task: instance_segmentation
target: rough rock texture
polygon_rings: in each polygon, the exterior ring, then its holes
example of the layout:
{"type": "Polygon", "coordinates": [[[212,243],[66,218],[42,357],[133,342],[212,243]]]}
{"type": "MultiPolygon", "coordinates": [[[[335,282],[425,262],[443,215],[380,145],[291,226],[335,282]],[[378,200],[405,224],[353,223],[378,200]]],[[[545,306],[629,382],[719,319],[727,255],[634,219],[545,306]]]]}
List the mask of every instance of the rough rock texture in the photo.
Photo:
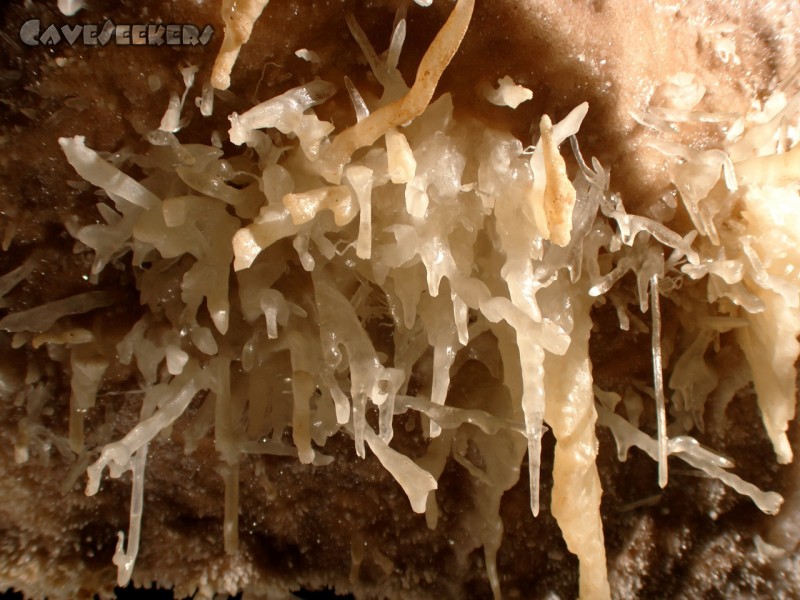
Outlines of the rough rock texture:
{"type": "MultiPolygon", "coordinates": [[[[226,557],[222,546],[223,488],[219,460],[210,439],[190,455],[183,455],[182,434],[200,405],[197,401],[166,438],[159,437],[150,448],[141,549],[133,576],[137,585],[175,586],[176,596],[248,588],[267,597],[281,598],[287,589],[332,587],[365,598],[490,598],[481,549],[460,524],[460,516],[469,509],[468,476],[454,461],[448,462],[437,492],[442,514],[436,530],[426,529],[424,516],[413,514],[401,489],[373,456],[357,460],[350,438],[340,434],[325,447],[337,460],[325,469],[300,464],[293,458],[245,456],[241,465],[240,552],[226,557]]],[[[33,255],[36,267],[30,277],[7,296],[6,311],[18,311],[90,289],[115,290],[129,300],[118,307],[75,319],[108,333],[108,357],[114,361],[114,344],[140,314],[132,273],[106,268],[97,287],[84,280],[90,266],[86,255],[72,255],[73,240],[66,229],[98,221],[92,187],[67,184],[78,179],[58,147],[58,136],[86,135],[88,147],[110,152],[143,146],[142,135],[157,127],[172,91],[182,91],[178,67],[199,64],[198,81],[206,81],[222,32],[216,1],[123,2],[111,12],[96,1],[72,18],[62,17],[53,3],[11,1],[0,9],[0,233],[0,273],[6,273],[33,255]],[[219,35],[208,48],[24,47],[16,37],[20,24],[31,16],[58,23],[101,23],[109,16],[120,22],[156,20],[214,25],[219,35]],[[160,79],[160,89],[151,90],[152,75],[160,79]]],[[[669,183],[660,156],[642,144],[644,131],[629,115],[651,101],[655,82],[682,70],[697,74],[708,90],[702,109],[741,112],[788,74],[797,51],[798,13],[789,13],[790,3],[707,3],[480,1],[465,41],[439,87],[453,92],[456,108],[513,131],[527,144],[536,137],[538,118],[544,111],[559,117],[587,99],[592,107],[580,137],[584,152],[612,167],[612,188],[621,192],[630,211],[646,214],[669,183]],[[534,91],[534,98],[514,113],[489,105],[478,90],[506,74],[534,91]],[[741,63],[725,62],[714,50],[715,36],[733,39],[741,63]]],[[[750,501],[673,463],[669,488],[658,489],[655,464],[634,451],[627,463],[617,463],[612,438],[601,430],[600,472],[605,493],[602,508],[612,589],[617,597],[681,598],[773,597],[799,594],[795,525],[799,511],[797,466],[777,467],[753,398],[745,392],[731,406],[726,424],[711,423],[701,440],[735,460],[741,477],[789,498],[779,518],[764,517],[750,501]],[[762,539],[792,550],[778,559],[763,549],[762,539]]],[[[112,558],[116,531],[127,528],[130,477],[105,481],[97,497],[83,496],[85,479],[73,456],[41,433],[28,463],[15,464],[14,448],[28,422],[38,421],[57,435],[66,434],[69,378],[47,349],[14,349],[11,333],[0,336],[0,587],[14,587],[30,597],[109,597],[116,579],[112,558]],[[33,416],[28,398],[41,392],[43,404],[33,416]],[[24,382],[34,364],[42,377],[24,382]]],[[[234,69],[231,90],[218,95],[213,118],[202,121],[197,113],[180,135],[181,141],[208,141],[212,129],[227,130],[227,117],[319,74],[332,81],[367,70],[342,16],[351,9],[378,49],[388,40],[396,1],[271,1],[234,69]],[[293,55],[302,46],[318,52],[323,60],[317,67],[293,55]]],[[[534,520],[530,513],[526,475],[502,500],[504,539],[498,558],[501,585],[508,598],[573,597],[577,594],[577,561],[567,550],[549,510],[534,520]]],[[[591,347],[596,379],[602,388],[619,389],[629,376],[648,377],[649,335],[616,332],[609,309],[598,309],[591,347]]],[[[107,413],[92,418],[112,423],[94,442],[121,438],[135,422],[139,401],[117,393],[138,388],[131,370],[115,364],[99,394],[107,413]]],[[[420,57],[450,9],[450,3],[436,0],[432,8],[409,7],[408,41],[400,62],[409,82],[420,57]]],[[[394,442],[412,455],[426,444],[417,425],[394,442]]],[[[552,439],[544,447],[542,506],[549,504],[552,439]]],[[[342,90],[332,120],[340,128],[354,120],[342,90]]],[[[719,131],[710,126],[684,132],[698,144],[712,144],[719,131]]],[[[455,378],[452,389],[478,387],[482,373],[455,378]]]]}

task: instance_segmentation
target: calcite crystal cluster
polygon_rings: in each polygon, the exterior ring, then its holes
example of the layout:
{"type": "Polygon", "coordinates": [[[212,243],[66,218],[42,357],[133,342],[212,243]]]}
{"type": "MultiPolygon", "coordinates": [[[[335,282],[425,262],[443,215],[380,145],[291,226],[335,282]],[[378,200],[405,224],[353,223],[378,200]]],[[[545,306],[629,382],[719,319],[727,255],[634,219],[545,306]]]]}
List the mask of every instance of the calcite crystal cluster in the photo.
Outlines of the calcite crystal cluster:
{"type": "Polygon", "coordinates": [[[792,464],[800,324],[800,169],[796,19],[788,4],[740,3],[736,16],[699,3],[512,2],[192,1],[99,7],[11,2],[3,13],[2,130],[2,252],[0,256],[0,584],[35,598],[111,597],[115,584],[174,588],[176,596],[280,598],[299,588],[331,588],[363,598],[639,597],[772,596],[797,593],[798,473],[792,464]],[[17,39],[21,25],[34,17],[44,23],[180,23],[214,27],[217,39],[207,46],[26,46],[17,39]]]}

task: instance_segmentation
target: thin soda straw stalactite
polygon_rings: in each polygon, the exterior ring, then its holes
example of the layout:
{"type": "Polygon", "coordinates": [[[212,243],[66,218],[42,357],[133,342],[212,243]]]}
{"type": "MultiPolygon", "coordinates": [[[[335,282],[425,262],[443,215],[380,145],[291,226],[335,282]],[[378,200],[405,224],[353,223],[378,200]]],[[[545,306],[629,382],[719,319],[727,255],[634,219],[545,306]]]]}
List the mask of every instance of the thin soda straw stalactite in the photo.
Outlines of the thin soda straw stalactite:
{"type": "Polygon", "coordinates": [[[651,286],[652,354],[654,378],[654,385],[656,404],[659,477],[659,485],[662,489],[668,484],[668,440],[666,424],[666,415],[663,374],[661,343],[661,325],[659,279],[658,275],[652,275],[650,282],[651,286]]]}

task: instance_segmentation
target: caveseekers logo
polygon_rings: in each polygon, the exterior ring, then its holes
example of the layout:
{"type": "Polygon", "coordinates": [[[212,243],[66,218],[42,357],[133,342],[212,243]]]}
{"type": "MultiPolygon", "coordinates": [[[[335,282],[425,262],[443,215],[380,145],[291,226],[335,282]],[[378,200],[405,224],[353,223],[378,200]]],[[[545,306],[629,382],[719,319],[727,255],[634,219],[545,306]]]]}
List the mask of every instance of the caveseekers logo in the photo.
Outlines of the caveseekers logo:
{"type": "Polygon", "coordinates": [[[22,25],[19,32],[20,41],[29,46],[56,46],[60,44],[94,46],[104,46],[111,44],[122,46],[138,45],[145,46],[188,46],[207,45],[213,36],[215,30],[208,24],[202,30],[192,24],[116,24],[108,19],[104,24],[66,25],[58,26],[54,24],[44,27],[38,19],[31,19],[22,25]]]}

